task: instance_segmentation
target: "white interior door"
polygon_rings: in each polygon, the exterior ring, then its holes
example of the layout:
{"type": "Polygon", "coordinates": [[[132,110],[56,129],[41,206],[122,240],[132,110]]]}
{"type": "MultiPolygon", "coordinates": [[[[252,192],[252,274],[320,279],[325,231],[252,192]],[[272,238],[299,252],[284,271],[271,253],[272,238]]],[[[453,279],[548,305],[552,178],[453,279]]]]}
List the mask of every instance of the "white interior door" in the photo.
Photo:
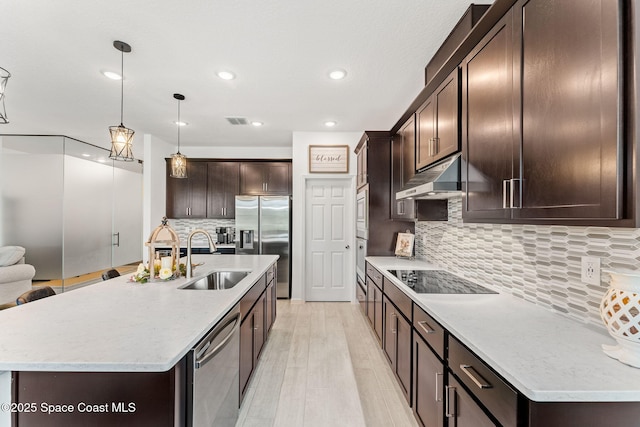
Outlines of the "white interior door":
{"type": "Polygon", "coordinates": [[[352,252],[351,247],[353,236],[353,198],[351,194],[351,180],[345,179],[313,179],[306,182],[306,266],[305,297],[306,301],[351,301],[354,290],[352,252]]]}

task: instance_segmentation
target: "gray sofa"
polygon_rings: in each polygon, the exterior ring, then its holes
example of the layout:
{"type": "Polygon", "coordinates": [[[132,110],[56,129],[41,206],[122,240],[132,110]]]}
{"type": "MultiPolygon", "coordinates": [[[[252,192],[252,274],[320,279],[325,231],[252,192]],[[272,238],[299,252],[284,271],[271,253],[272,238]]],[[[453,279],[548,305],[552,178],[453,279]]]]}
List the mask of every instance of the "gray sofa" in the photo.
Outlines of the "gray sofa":
{"type": "Polygon", "coordinates": [[[18,297],[24,293],[32,289],[32,280],[35,275],[35,268],[31,265],[25,263],[24,255],[25,249],[18,246],[4,246],[0,248],[0,304],[3,304],[15,302],[18,297]]]}

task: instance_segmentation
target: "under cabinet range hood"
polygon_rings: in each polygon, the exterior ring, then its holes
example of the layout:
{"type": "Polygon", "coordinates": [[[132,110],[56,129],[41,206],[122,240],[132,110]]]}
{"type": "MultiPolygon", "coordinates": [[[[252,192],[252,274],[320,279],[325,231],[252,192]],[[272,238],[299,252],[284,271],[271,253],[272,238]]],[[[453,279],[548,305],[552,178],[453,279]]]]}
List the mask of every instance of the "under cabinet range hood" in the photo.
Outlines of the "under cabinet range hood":
{"type": "Polygon", "coordinates": [[[402,190],[396,193],[396,199],[443,199],[461,196],[461,154],[458,153],[439,162],[418,173],[406,183],[402,190]]]}

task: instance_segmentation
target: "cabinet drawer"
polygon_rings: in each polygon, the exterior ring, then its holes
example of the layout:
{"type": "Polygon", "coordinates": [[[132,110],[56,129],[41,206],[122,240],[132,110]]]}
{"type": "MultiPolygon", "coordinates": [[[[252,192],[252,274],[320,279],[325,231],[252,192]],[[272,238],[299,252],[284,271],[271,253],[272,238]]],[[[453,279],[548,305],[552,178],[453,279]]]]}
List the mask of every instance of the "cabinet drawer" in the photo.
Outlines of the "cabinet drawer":
{"type": "Polygon", "coordinates": [[[255,303],[260,297],[266,287],[266,273],[255,283],[245,295],[240,302],[240,308],[241,318],[243,322],[255,303]]]}
{"type": "Polygon", "coordinates": [[[387,296],[404,316],[411,322],[412,316],[412,300],[405,294],[393,283],[389,279],[384,278],[384,286],[383,291],[387,296]]]}
{"type": "Polygon", "coordinates": [[[267,270],[266,275],[266,283],[267,285],[271,283],[274,280],[276,273],[277,264],[274,264],[267,270]]]}
{"type": "Polygon", "coordinates": [[[423,310],[416,305],[414,305],[413,322],[413,326],[416,331],[428,344],[435,353],[444,361],[445,334],[445,330],[430,316],[423,310]]]}
{"type": "Polygon", "coordinates": [[[383,287],[383,275],[375,268],[368,263],[366,265],[366,273],[374,282],[381,290],[383,287]]]}
{"type": "Polygon", "coordinates": [[[497,420],[504,426],[517,426],[517,392],[501,379],[483,362],[457,340],[450,336],[449,341],[449,367],[459,379],[480,401],[497,420]]]}

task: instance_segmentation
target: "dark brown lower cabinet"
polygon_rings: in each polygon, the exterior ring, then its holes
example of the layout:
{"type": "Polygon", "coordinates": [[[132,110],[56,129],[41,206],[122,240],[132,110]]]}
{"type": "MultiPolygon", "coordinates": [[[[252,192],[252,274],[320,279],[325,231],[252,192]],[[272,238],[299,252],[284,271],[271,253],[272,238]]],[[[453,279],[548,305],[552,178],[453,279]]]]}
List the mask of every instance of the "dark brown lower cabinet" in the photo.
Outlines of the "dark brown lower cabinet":
{"type": "Polygon", "coordinates": [[[366,280],[367,284],[367,315],[377,337],[380,342],[382,342],[383,324],[382,297],[382,292],[368,276],[366,280]]]}
{"type": "Polygon", "coordinates": [[[266,307],[265,320],[265,329],[267,333],[271,330],[272,325],[275,320],[276,300],[276,296],[275,292],[276,288],[274,279],[268,285],[265,293],[266,297],[266,302],[265,309],[266,307]]]}
{"type": "Polygon", "coordinates": [[[267,275],[263,275],[247,293],[240,302],[241,312],[244,316],[240,327],[240,368],[239,377],[241,402],[244,396],[251,377],[257,364],[264,344],[268,336],[269,330],[275,319],[275,280],[270,280],[269,285],[265,285],[267,275]]]}
{"type": "Polygon", "coordinates": [[[455,379],[453,375],[449,374],[448,379],[448,386],[446,386],[445,407],[446,427],[495,427],[496,425],[484,412],[482,409],[455,379]]]}
{"type": "Polygon", "coordinates": [[[411,399],[411,342],[412,332],[411,325],[395,307],[388,298],[383,297],[383,302],[385,317],[385,322],[383,347],[406,400],[410,405],[411,399]]]}
{"type": "Polygon", "coordinates": [[[181,401],[186,395],[186,365],[184,358],[174,368],[164,372],[12,372],[12,402],[20,409],[12,414],[12,425],[24,427],[35,426],[101,426],[108,427],[116,425],[125,426],[164,426],[168,427],[184,425],[185,419],[184,409],[185,401],[181,401]]]}
{"type": "Polygon", "coordinates": [[[364,314],[368,313],[367,312],[367,307],[366,292],[364,287],[360,280],[358,278],[357,282],[356,291],[356,296],[361,309],[364,314]]]}
{"type": "Polygon", "coordinates": [[[444,363],[438,358],[424,341],[416,334],[414,334],[413,373],[413,387],[412,406],[415,417],[421,426],[426,427],[442,427],[444,422],[444,379],[445,370],[444,363]]]}

